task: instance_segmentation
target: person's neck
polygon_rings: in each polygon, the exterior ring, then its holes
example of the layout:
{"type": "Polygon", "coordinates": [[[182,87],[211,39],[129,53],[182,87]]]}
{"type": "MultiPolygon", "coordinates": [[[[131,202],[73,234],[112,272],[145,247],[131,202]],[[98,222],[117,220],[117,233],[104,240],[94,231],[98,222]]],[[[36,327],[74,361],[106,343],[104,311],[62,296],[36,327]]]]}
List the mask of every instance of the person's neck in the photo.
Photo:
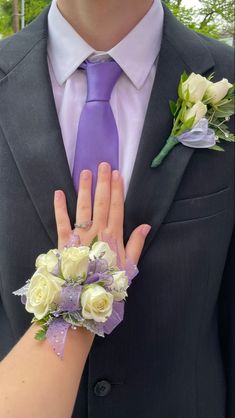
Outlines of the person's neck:
{"type": "Polygon", "coordinates": [[[86,42],[96,50],[103,51],[107,51],[113,47],[125,37],[136,25],[148,11],[153,3],[153,0],[57,0],[57,5],[61,13],[64,17],[86,42]]]}

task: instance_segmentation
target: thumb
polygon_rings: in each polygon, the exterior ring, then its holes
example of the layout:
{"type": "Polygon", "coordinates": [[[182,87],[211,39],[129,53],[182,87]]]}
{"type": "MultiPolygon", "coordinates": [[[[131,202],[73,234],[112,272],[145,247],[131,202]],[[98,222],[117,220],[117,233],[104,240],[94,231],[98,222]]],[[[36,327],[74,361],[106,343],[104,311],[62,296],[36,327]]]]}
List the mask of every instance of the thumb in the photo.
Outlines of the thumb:
{"type": "Polygon", "coordinates": [[[126,257],[129,257],[137,266],[142,251],[144,246],[145,240],[147,236],[151,229],[151,226],[147,224],[143,224],[139,226],[132,232],[132,233],[128,241],[125,249],[126,257]]]}

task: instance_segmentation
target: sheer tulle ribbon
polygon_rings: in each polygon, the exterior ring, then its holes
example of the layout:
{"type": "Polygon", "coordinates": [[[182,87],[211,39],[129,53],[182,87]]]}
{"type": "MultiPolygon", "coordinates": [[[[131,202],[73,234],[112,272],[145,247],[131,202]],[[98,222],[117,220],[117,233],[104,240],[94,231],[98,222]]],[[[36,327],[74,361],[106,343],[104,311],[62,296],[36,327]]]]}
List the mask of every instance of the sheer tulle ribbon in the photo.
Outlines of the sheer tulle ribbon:
{"type": "Polygon", "coordinates": [[[214,146],[216,143],[215,133],[213,129],[208,128],[208,121],[206,118],[202,118],[195,126],[195,127],[190,130],[183,133],[177,138],[179,142],[186,146],[194,148],[206,148],[214,146]]]}

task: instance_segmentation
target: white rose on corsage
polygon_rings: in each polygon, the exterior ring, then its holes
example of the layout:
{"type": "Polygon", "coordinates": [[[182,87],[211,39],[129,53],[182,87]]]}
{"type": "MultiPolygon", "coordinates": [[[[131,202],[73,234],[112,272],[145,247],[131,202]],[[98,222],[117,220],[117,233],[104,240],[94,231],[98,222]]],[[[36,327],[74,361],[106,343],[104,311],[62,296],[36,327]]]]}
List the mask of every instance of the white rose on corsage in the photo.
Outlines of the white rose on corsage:
{"type": "Polygon", "coordinates": [[[199,74],[192,73],[185,82],[182,83],[182,88],[180,94],[181,98],[192,103],[195,103],[202,100],[203,96],[204,96],[209,84],[207,79],[199,74]]]}
{"type": "Polygon", "coordinates": [[[207,111],[207,106],[201,102],[200,101],[196,103],[191,107],[192,108],[186,110],[184,114],[182,116],[182,122],[186,122],[192,118],[194,117],[193,127],[194,126],[198,123],[198,121],[201,119],[206,115],[207,111]]]}
{"type": "Polygon", "coordinates": [[[81,296],[82,314],[85,319],[92,319],[98,322],[104,322],[110,317],[112,313],[113,295],[105,290],[104,288],[95,284],[93,284],[83,291],[81,296]]]}
{"type": "Polygon", "coordinates": [[[52,273],[58,263],[58,251],[57,249],[53,249],[49,251],[47,252],[49,253],[39,255],[36,260],[35,265],[38,270],[41,267],[46,267],[47,271],[51,273],[52,273]]]}
{"type": "Polygon", "coordinates": [[[77,247],[73,247],[65,248],[61,254],[61,270],[63,277],[67,280],[73,280],[77,282],[82,282],[85,278],[87,274],[89,261],[89,256],[90,248],[87,246],[81,246],[77,247]]]}
{"type": "Polygon", "coordinates": [[[101,258],[106,260],[110,269],[112,268],[116,268],[117,266],[117,254],[113,251],[111,249],[108,244],[108,243],[101,241],[97,241],[99,242],[94,243],[91,249],[90,254],[90,259],[93,260],[98,259],[96,258],[101,258]]]}
{"type": "Polygon", "coordinates": [[[120,271],[116,272],[112,275],[114,280],[111,286],[110,287],[111,293],[113,294],[115,302],[116,301],[120,301],[124,299],[127,297],[127,293],[126,291],[128,287],[128,278],[125,271],[120,271]]]}
{"type": "Polygon", "coordinates": [[[35,272],[30,281],[30,282],[26,297],[26,303],[25,308],[28,312],[33,313],[35,317],[39,320],[41,319],[58,303],[62,286],[64,284],[64,280],[57,277],[51,274],[47,271],[46,267],[41,267],[35,272]]]}
{"type": "Polygon", "coordinates": [[[208,103],[215,104],[219,103],[227,94],[230,88],[231,88],[234,86],[230,83],[229,83],[227,79],[224,78],[220,81],[215,83],[211,82],[209,82],[209,85],[206,91],[206,98],[208,99],[208,103]]]}

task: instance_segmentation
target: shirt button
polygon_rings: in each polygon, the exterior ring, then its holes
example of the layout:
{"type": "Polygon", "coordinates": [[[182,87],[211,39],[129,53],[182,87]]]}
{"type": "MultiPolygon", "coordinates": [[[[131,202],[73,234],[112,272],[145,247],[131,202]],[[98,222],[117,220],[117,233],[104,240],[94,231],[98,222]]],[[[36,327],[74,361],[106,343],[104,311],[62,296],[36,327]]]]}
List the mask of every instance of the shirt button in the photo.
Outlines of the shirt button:
{"type": "Polygon", "coordinates": [[[108,394],[111,390],[111,383],[106,380],[101,380],[96,383],[94,387],[94,394],[97,396],[104,396],[108,395],[108,394]]]}

